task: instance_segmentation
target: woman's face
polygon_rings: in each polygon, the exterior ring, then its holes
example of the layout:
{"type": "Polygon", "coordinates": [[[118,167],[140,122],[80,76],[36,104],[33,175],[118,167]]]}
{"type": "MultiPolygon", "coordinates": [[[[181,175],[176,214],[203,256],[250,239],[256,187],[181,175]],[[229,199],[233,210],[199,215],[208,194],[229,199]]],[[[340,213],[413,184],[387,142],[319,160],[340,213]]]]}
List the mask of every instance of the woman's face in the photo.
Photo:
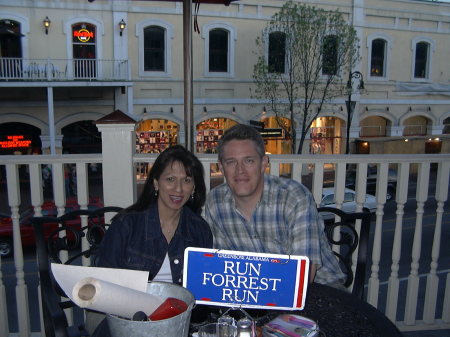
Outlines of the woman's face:
{"type": "Polygon", "coordinates": [[[162,210],[163,207],[167,210],[178,210],[182,208],[184,204],[188,201],[194,189],[194,178],[187,176],[185,169],[182,163],[174,161],[165,168],[158,180],[154,180],[155,189],[158,190],[158,207],[162,210]]]}

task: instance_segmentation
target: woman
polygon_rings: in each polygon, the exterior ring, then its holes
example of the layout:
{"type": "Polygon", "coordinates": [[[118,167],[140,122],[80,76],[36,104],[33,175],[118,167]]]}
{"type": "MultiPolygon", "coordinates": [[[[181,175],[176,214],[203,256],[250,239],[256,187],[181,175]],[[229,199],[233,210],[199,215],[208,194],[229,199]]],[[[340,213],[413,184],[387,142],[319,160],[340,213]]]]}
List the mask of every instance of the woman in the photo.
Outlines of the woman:
{"type": "Polygon", "coordinates": [[[206,190],[204,180],[204,172],[202,164],[197,157],[180,145],[175,145],[167,149],[158,156],[150,171],[142,193],[137,202],[124,210],[115,217],[102,242],[96,263],[98,267],[120,268],[149,271],[149,280],[172,282],[178,284],[182,284],[182,272],[184,252],[186,247],[198,247],[211,248],[213,243],[212,234],[207,223],[199,214],[204,203],[206,190]]]}

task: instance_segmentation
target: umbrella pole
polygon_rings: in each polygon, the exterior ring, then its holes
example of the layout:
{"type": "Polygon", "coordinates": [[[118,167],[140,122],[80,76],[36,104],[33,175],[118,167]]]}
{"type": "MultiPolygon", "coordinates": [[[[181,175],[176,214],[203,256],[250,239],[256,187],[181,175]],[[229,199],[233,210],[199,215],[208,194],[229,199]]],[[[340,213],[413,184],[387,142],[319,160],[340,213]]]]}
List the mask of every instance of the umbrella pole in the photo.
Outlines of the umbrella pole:
{"type": "Polygon", "coordinates": [[[194,152],[193,132],[193,81],[192,58],[192,0],[183,0],[183,52],[184,58],[183,62],[184,68],[184,121],[185,143],[185,147],[192,152],[194,152]]]}

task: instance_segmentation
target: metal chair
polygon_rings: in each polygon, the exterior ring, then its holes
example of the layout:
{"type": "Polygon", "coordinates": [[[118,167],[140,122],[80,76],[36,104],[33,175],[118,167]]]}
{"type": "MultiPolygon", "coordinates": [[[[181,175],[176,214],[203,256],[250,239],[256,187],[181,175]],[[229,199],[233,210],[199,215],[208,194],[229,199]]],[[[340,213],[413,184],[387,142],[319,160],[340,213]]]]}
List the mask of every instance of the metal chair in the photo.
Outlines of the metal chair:
{"type": "Polygon", "coordinates": [[[109,224],[104,221],[105,214],[111,212],[118,212],[123,209],[119,207],[105,207],[94,210],[78,210],[67,213],[59,217],[34,217],[32,221],[36,238],[36,247],[40,284],[41,301],[45,335],[49,337],[73,337],[90,336],[83,324],[77,325],[69,325],[64,309],[73,307],[74,303],[68,299],[54,279],[50,267],[50,263],[81,264],[82,257],[90,259],[94,257],[101,241],[109,224]],[[63,263],[61,253],[68,257],[63,263]],[[86,241],[82,243],[84,237],[86,241]]]}
{"type": "Polygon", "coordinates": [[[365,281],[366,263],[368,252],[368,247],[371,213],[366,207],[362,212],[348,213],[336,208],[330,207],[320,207],[318,210],[319,214],[326,215],[327,220],[324,221],[325,227],[325,232],[331,246],[339,246],[339,250],[334,252],[338,259],[343,270],[346,275],[344,285],[347,289],[353,284],[351,293],[359,298],[363,299],[363,294],[365,281]],[[355,228],[355,224],[360,220],[360,234],[355,228]],[[337,227],[339,235],[336,240],[333,235],[337,227]],[[353,255],[356,250],[356,260],[354,266],[353,255]],[[330,213],[335,215],[333,219],[329,219],[330,213]]]}

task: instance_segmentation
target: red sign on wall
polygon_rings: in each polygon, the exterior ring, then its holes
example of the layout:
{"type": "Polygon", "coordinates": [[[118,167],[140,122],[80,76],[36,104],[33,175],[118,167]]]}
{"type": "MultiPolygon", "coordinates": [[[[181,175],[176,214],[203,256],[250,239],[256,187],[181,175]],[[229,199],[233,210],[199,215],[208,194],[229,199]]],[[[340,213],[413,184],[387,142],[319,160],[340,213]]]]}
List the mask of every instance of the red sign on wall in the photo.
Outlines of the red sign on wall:
{"type": "Polygon", "coordinates": [[[22,135],[12,135],[6,137],[6,141],[0,141],[0,148],[27,148],[31,147],[32,140],[27,139],[22,135]]]}
{"type": "Polygon", "coordinates": [[[94,36],[94,32],[92,32],[82,28],[82,29],[75,31],[73,31],[73,36],[77,38],[81,42],[87,42],[92,38],[93,40],[94,36]]]}

